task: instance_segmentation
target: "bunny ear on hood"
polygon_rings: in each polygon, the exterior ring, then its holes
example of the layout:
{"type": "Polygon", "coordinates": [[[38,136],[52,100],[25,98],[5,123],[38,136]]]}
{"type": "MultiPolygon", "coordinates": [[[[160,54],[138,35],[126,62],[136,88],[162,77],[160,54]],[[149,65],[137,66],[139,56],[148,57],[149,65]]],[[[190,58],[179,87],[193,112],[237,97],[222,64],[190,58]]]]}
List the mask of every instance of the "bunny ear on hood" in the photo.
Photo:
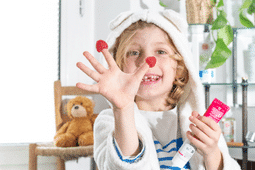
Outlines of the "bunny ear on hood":
{"type": "MultiPolygon", "coordinates": [[[[178,13],[172,10],[164,10],[160,11],[149,9],[144,10],[123,12],[112,21],[110,23],[110,27],[111,31],[108,37],[107,41],[109,49],[113,47],[117,38],[119,37],[122,32],[132,24],[140,20],[150,23],[155,24],[166,32],[172,40],[176,47],[179,53],[183,56],[185,64],[189,72],[189,80],[186,86],[185,86],[183,95],[182,95],[177,107],[180,120],[182,135],[185,141],[186,137],[186,131],[189,130],[189,123],[190,125],[189,117],[194,110],[199,112],[202,115],[205,111],[204,92],[203,87],[200,81],[198,73],[193,64],[193,59],[190,46],[187,37],[187,33],[188,25],[186,20],[178,13]]],[[[105,61],[103,56],[102,57],[103,65],[108,68],[107,62],[105,61]]]]}
{"type": "Polygon", "coordinates": [[[113,30],[121,24],[124,22],[122,21],[124,21],[132,15],[134,13],[131,11],[128,11],[124,12],[118,15],[115,19],[111,21],[109,25],[111,31],[112,30],[113,30]]]}
{"type": "Polygon", "coordinates": [[[162,13],[162,15],[168,19],[170,23],[171,22],[174,26],[175,25],[178,30],[184,34],[187,34],[188,26],[188,22],[187,24],[186,20],[183,20],[183,17],[178,13],[172,10],[164,10],[162,13]]]}

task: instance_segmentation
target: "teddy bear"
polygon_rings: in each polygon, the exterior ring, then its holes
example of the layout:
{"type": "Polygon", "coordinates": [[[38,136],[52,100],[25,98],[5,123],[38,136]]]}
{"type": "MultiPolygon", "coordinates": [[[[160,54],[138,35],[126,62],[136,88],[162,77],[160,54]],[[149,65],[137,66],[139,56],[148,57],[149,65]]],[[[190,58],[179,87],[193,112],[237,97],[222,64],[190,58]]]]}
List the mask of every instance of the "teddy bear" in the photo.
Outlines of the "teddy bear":
{"type": "Polygon", "coordinates": [[[93,110],[94,104],[91,100],[86,97],[82,96],[77,96],[69,101],[67,104],[67,113],[71,120],[65,123],[57,132],[54,138],[54,142],[55,146],[60,147],[67,147],[82,146],[93,145],[93,125],[97,115],[93,114],[93,110]]]}

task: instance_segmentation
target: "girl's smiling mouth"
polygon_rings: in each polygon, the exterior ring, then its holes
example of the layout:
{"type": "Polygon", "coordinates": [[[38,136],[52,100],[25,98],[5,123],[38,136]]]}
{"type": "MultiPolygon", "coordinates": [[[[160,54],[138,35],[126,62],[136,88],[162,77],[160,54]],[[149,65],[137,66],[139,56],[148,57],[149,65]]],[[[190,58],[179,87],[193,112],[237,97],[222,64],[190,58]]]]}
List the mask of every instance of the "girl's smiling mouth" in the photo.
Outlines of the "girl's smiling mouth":
{"type": "Polygon", "coordinates": [[[141,84],[146,85],[154,84],[155,83],[159,82],[162,78],[162,76],[155,74],[146,74],[143,78],[141,84]]]}

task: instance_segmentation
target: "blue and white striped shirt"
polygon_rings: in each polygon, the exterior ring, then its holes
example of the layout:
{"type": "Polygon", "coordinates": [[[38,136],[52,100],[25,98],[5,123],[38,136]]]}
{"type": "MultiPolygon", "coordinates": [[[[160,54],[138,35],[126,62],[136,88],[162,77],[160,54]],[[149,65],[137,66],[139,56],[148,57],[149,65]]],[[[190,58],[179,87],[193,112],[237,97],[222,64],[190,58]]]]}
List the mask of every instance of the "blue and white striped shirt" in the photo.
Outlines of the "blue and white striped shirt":
{"type": "MultiPolygon", "coordinates": [[[[178,120],[176,109],[172,109],[174,110],[166,111],[154,112],[148,111],[144,111],[140,110],[141,113],[145,118],[148,122],[153,134],[153,139],[157,154],[160,167],[161,170],[170,169],[179,169],[181,168],[172,167],[172,160],[174,156],[183,143],[181,136],[178,120]]],[[[114,143],[116,151],[118,155],[121,160],[130,163],[134,163],[142,159],[143,154],[146,149],[144,145],[143,147],[142,141],[139,142],[140,144],[141,151],[137,156],[133,157],[124,157],[121,152],[116,141],[114,138],[114,143]]],[[[189,161],[182,170],[189,170],[190,168],[189,161]]]]}

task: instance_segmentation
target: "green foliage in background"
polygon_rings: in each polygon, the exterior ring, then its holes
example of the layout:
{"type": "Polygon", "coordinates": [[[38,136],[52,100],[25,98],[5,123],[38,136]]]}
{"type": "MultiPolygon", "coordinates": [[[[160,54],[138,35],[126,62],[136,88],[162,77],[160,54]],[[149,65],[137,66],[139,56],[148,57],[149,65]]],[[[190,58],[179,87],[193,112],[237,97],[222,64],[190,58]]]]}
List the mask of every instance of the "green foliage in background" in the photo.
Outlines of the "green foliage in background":
{"type": "Polygon", "coordinates": [[[245,0],[241,7],[239,11],[239,19],[242,25],[249,28],[252,27],[254,27],[253,23],[246,17],[245,12],[246,10],[248,14],[251,15],[254,13],[255,13],[255,0],[245,0]]]}
{"type": "Polygon", "coordinates": [[[211,31],[212,30],[216,30],[217,32],[217,38],[216,40],[214,39],[216,46],[212,54],[211,59],[208,63],[205,69],[214,68],[216,68],[224,64],[228,58],[232,55],[232,52],[228,47],[233,40],[233,32],[232,28],[227,19],[227,15],[224,10],[223,7],[224,7],[224,3],[223,0],[219,0],[218,3],[216,1],[218,0],[213,0],[213,3],[218,4],[215,7],[217,15],[217,16],[212,25],[211,31]]]}
{"type": "MultiPolygon", "coordinates": [[[[224,8],[224,4],[223,0],[211,0],[216,10],[217,16],[215,20],[213,22],[211,30],[214,30],[210,32],[217,31],[217,39],[213,38],[216,44],[216,46],[213,52],[210,60],[207,65],[205,69],[214,68],[216,68],[224,64],[226,61],[232,54],[231,49],[230,51],[228,47],[233,40],[233,32],[232,28],[227,19],[227,15],[223,8],[224,8]]],[[[168,7],[160,0],[159,4],[164,7],[168,7]]]]}

